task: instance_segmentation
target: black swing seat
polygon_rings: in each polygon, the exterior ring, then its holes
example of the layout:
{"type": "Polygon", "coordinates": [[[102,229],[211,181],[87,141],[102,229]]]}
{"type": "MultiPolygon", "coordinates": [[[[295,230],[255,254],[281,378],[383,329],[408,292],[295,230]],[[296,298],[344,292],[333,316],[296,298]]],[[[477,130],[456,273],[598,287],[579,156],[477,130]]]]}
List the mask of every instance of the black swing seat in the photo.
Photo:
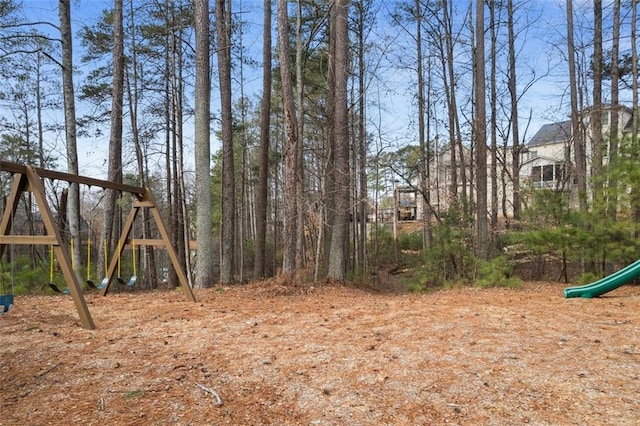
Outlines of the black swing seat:
{"type": "Polygon", "coordinates": [[[120,277],[117,278],[118,283],[122,285],[126,285],[127,287],[131,287],[135,286],[136,281],[138,276],[134,275],[129,279],[129,281],[125,283],[125,281],[120,277]]]}
{"type": "Polygon", "coordinates": [[[65,290],[61,290],[55,283],[51,282],[47,284],[49,285],[49,287],[55,292],[57,293],[68,294],[70,293],[70,289],[68,288],[63,289],[65,290]]]}
{"type": "Polygon", "coordinates": [[[93,289],[100,290],[101,290],[107,286],[109,279],[108,281],[108,277],[104,277],[102,281],[99,285],[96,286],[96,284],[92,282],[94,281],[88,280],[86,281],[89,287],[93,289]]]}
{"type": "Polygon", "coordinates": [[[0,314],[3,314],[7,312],[12,308],[14,301],[14,295],[12,294],[2,294],[4,295],[0,295],[0,305],[2,308],[0,312],[0,314]]]}

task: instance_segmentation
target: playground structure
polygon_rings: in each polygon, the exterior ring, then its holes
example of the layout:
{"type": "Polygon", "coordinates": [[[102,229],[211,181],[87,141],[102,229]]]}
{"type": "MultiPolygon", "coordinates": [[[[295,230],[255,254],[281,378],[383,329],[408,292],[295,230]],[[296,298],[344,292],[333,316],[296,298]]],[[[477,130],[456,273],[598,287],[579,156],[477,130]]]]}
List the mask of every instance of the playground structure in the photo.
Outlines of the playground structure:
{"type": "Polygon", "coordinates": [[[177,274],[178,279],[187,299],[192,302],[196,300],[169,236],[151,191],[147,188],[114,182],[8,162],[0,160],[0,172],[10,172],[13,176],[13,181],[0,224],[0,259],[6,246],[11,244],[20,245],[50,245],[54,251],[84,329],[96,329],[83,295],[79,279],[72,267],[70,246],[63,239],[46,197],[43,179],[51,179],[115,190],[132,194],[136,199],[121,231],[116,253],[112,258],[106,273],[105,284],[101,289],[101,295],[106,295],[113,280],[122,251],[129,245],[136,247],[150,245],[164,248],[177,274]],[[40,212],[47,235],[10,235],[13,218],[23,192],[31,192],[40,212]],[[142,208],[148,208],[160,235],[160,239],[130,239],[133,223],[142,208]]]}
{"type": "Polygon", "coordinates": [[[586,285],[566,288],[564,291],[565,298],[576,298],[574,297],[590,298],[597,297],[602,295],[632,281],[640,276],[640,260],[637,261],[618,271],[612,274],[594,282],[586,285]]]}

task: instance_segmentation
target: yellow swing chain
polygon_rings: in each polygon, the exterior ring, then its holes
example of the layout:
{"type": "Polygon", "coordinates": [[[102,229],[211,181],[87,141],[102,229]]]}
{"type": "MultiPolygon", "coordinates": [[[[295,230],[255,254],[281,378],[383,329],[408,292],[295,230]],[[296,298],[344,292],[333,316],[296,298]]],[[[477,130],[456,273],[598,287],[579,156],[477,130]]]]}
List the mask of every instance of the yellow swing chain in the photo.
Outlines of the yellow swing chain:
{"type": "Polygon", "coordinates": [[[136,254],[135,239],[132,239],[132,251],[133,269],[133,275],[136,276],[137,276],[136,258],[136,254]]]}
{"type": "Polygon", "coordinates": [[[53,245],[50,245],[50,269],[49,274],[50,282],[53,282],[54,270],[54,250],[53,245]]]}
{"type": "Polygon", "coordinates": [[[86,277],[87,281],[89,281],[91,276],[90,274],[91,270],[91,238],[89,235],[87,242],[87,266],[86,277]]]}

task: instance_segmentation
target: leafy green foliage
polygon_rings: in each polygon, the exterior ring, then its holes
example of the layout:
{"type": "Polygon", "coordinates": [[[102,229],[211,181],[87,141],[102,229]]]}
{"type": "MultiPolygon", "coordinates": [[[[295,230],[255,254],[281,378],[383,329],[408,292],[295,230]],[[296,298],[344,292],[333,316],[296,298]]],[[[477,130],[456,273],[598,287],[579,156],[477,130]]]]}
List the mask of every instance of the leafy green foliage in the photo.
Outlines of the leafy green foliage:
{"type": "MultiPolygon", "coordinates": [[[[18,256],[10,265],[3,261],[0,267],[0,293],[12,293],[17,295],[42,292],[45,288],[48,281],[49,283],[49,267],[48,263],[43,262],[33,265],[29,257],[25,256],[18,256]]],[[[60,279],[53,281],[59,286],[66,287],[63,277],[57,277],[60,279]]]]}
{"type": "MultiPolygon", "coordinates": [[[[469,219],[460,214],[460,209],[454,207],[441,216],[441,222],[432,228],[431,244],[423,254],[419,265],[415,265],[411,271],[406,274],[404,283],[407,291],[424,291],[428,289],[442,287],[454,282],[459,283],[470,282],[473,278],[475,259],[471,242],[473,241],[472,229],[469,219]]],[[[406,237],[415,244],[413,239],[417,233],[412,237],[406,237]]]]}
{"type": "Polygon", "coordinates": [[[592,283],[596,281],[601,278],[599,276],[591,272],[587,272],[580,275],[577,280],[577,285],[584,285],[592,283]]]}
{"type": "Polygon", "coordinates": [[[541,190],[531,192],[531,205],[524,211],[525,223],[525,228],[523,232],[510,234],[509,239],[513,243],[523,243],[527,249],[536,254],[551,253],[557,254],[570,253],[580,253],[580,249],[587,237],[584,231],[583,220],[577,211],[570,208],[568,195],[562,192],[541,190]]]}
{"type": "Polygon", "coordinates": [[[486,260],[479,259],[477,265],[477,276],[474,285],[479,288],[496,287],[506,287],[513,288],[521,286],[521,280],[510,276],[512,269],[505,256],[499,256],[490,260],[486,260]]]}
{"type": "Polygon", "coordinates": [[[417,251],[422,250],[423,241],[423,237],[421,232],[402,232],[398,234],[398,243],[400,250],[406,250],[417,251]]]}
{"type": "Polygon", "coordinates": [[[460,214],[461,209],[454,207],[441,216],[441,223],[434,227],[432,233],[432,243],[425,253],[425,261],[428,272],[427,276],[430,283],[434,285],[441,285],[449,281],[455,281],[466,282],[471,279],[475,260],[472,244],[473,238],[473,231],[467,218],[460,214]]]}
{"type": "Polygon", "coordinates": [[[368,243],[368,251],[374,258],[374,262],[379,265],[388,265],[394,263],[393,246],[393,236],[390,230],[383,224],[378,224],[371,232],[368,243]]]}

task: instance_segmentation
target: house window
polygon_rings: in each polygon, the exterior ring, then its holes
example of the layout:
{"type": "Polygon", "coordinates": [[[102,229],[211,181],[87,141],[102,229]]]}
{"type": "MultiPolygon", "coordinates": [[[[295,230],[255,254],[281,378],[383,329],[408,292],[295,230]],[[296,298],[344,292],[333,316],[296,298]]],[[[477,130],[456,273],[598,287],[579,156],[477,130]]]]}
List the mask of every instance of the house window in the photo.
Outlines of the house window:
{"type": "Polygon", "coordinates": [[[538,157],[538,155],[537,151],[529,151],[529,160],[534,159],[538,157]]]}
{"type": "Polygon", "coordinates": [[[608,111],[602,113],[602,117],[601,119],[602,123],[600,123],[604,126],[608,126],[609,124],[609,113],[608,111]]]}
{"type": "Polygon", "coordinates": [[[542,181],[541,176],[542,167],[540,166],[535,166],[532,168],[531,179],[534,184],[534,186],[536,182],[540,182],[542,181]]]}
{"type": "Polygon", "coordinates": [[[565,174],[565,169],[563,164],[546,164],[548,165],[534,166],[532,167],[531,178],[532,183],[535,188],[551,188],[559,186],[558,183],[564,180],[565,174]]]}

